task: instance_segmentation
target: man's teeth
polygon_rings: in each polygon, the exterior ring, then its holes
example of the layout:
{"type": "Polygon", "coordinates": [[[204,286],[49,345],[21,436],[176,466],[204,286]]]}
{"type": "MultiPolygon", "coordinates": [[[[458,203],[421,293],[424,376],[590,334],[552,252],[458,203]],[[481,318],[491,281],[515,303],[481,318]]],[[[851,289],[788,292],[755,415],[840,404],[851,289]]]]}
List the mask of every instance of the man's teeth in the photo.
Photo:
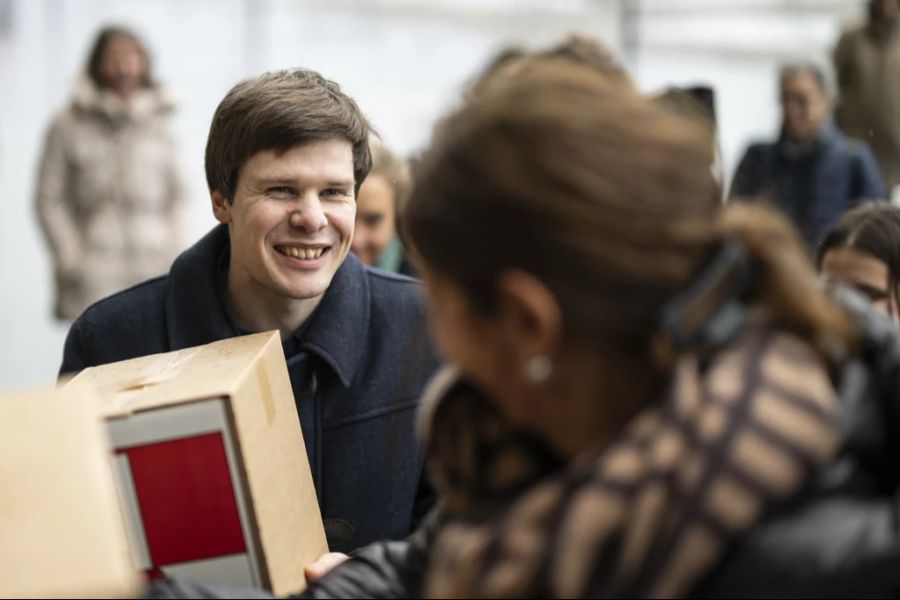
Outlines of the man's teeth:
{"type": "Polygon", "coordinates": [[[285,255],[300,259],[310,260],[319,258],[326,248],[307,248],[307,249],[295,247],[282,246],[278,249],[285,255]]]}

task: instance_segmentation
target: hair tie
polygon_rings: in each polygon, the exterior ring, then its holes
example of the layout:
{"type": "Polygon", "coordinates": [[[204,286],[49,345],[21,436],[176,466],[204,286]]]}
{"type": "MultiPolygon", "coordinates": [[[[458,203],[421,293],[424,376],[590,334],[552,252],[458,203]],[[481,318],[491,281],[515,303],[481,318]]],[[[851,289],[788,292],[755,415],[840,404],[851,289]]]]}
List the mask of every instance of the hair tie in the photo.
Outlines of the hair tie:
{"type": "Polygon", "coordinates": [[[687,287],[662,307],[660,315],[660,332],[670,352],[679,353],[689,349],[714,349],[725,345],[732,340],[743,330],[748,318],[748,309],[743,299],[752,279],[750,260],[741,242],[733,238],[727,238],[721,245],[717,253],[687,287]]]}

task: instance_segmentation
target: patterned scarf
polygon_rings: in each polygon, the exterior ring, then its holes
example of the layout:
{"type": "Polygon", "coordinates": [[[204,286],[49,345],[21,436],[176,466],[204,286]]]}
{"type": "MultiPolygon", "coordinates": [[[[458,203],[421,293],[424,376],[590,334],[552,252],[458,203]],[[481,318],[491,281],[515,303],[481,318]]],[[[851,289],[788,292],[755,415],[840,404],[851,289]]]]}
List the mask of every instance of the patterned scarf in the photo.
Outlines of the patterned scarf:
{"type": "Polygon", "coordinates": [[[782,501],[799,492],[817,469],[829,462],[837,450],[836,397],[822,362],[807,345],[788,334],[756,331],[714,356],[702,369],[697,356],[682,357],[663,402],[637,416],[615,442],[566,464],[531,435],[511,428],[494,407],[453,372],[443,372],[432,385],[422,414],[430,474],[452,518],[437,533],[423,591],[429,597],[669,597],[685,595],[718,564],[731,544],[782,501]]]}

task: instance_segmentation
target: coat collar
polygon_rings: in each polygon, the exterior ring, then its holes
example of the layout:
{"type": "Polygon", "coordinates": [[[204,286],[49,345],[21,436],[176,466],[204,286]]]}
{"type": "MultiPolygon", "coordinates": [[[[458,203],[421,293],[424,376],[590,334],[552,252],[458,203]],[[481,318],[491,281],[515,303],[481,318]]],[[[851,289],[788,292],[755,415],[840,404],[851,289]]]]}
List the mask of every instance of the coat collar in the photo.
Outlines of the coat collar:
{"type": "Polygon", "coordinates": [[[348,254],[340,268],[336,272],[318,307],[311,317],[312,321],[303,335],[302,348],[318,355],[335,371],[344,387],[349,387],[353,378],[365,355],[368,345],[368,335],[371,301],[371,292],[365,268],[353,254],[348,254]]]}
{"type": "Polygon", "coordinates": [[[810,156],[817,154],[828,148],[840,143],[841,139],[840,135],[836,127],[832,121],[828,120],[822,126],[812,139],[803,141],[802,142],[789,138],[783,129],[776,144],[779,153],[786,158],[793,160],[810,156]]]}
{"type": "MultiPolygon", "coordinates": [[[[238,335],[226,313],[225,306],[217,288],[217,273],[219,257],[229,246],[227,226],[219,225],[176,259],[170,271],[166,303],[167,335],[172,349],[180,349],[209,343],[238,335]]],[[[349,387],[366,351],[370,313],[370,292],[365,267],[350,253],[337,271],[302,336],[301,348],[318,356],[334,371],[344,387],[349,387]]]]}
{"type": "Polygon", "coordinates": [[[144,88],[138,91],[130,102],[125,102],[111,91],[98,88],[87,75],[79,77],[75,85],[72,97],[72,103],[78,110],[98,113],[113,121],[143,121],[158,115],[172,112],[176,106],[175,100],[165,88],[157,87],[144,88]]]}

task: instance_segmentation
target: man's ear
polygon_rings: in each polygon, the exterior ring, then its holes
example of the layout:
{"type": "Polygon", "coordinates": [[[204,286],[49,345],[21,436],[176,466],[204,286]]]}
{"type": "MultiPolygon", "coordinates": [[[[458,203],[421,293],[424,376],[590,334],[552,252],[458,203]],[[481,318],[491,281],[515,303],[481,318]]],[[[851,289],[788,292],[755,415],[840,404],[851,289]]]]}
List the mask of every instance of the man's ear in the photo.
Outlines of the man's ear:
{"type": "Polygon", "coordinates": [[[221,223],[230,223],[231,219],[231,205],[227,198],[219,190],[214,190],[210,192],[213,213],[216,219],[221,223]]]}
{"type": "Polygon", "coordinates": [[[562,340],[563,332],[562,314],[558,301],[550,289],[536,277],[522,270],[510,269],[500,275],[497,286],[500,308],[498,313],[501,324],[501,330],[509,345],[509,349],[519,363],[523,366],[536,357],[547,357],[552,359],[557,353],[562,340]]]}

